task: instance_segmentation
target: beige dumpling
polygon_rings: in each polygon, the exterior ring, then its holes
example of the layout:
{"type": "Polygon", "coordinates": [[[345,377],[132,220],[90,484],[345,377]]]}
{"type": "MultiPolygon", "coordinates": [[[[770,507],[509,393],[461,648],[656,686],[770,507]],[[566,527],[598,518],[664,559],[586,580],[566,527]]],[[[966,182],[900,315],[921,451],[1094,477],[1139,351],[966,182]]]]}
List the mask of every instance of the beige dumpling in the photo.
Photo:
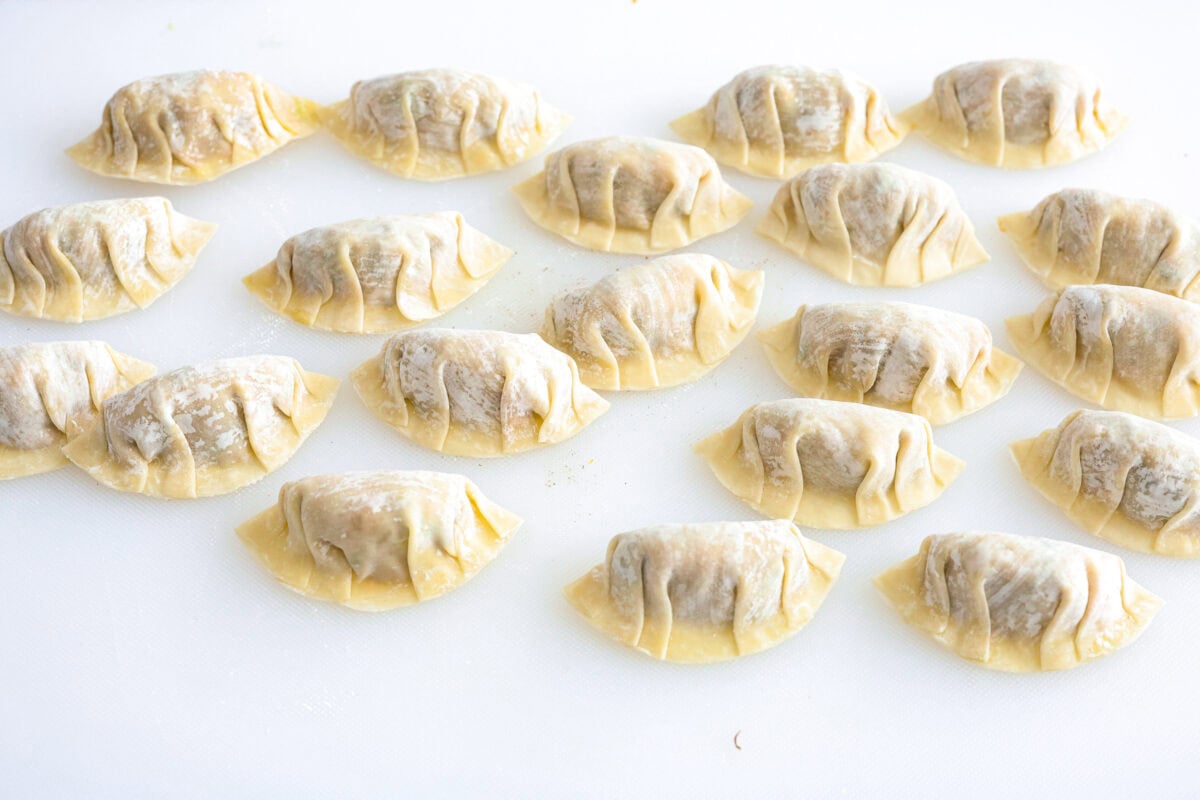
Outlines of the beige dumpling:
{"type": "Polygon", "coordinates": [[[1125,198],[1092,189],[1064,189],[1043,199],[1033,210],[999,217],[999,228],[1010,238],[1025,264],[1048,285],[1057,290],[1073,284],[1108,284],[1137,286],[1200,302],[1200,224],[1148,200],[1125,198]]]}
{"type": "Polygon", "coordinates": [[[424,329],[391,336],[378,355],[365,362],[351,373],[351,380],[361,400],[375,415],[420,446],[454,455],[495,456],[519,452],[567,440],[607,410],[609,404],[581,382],[578,370],[571,358],[549,346],[535,334],[443,329],[424,329]]]}
{"type": "Polygon", "coordinates": [[[739,270],[714,257],[695,253],[668,256],[614,273],[591,286],[557,297],[547,309],[541,335],[548,343],[575,359],[583,382],[594,389],[627,390],[663,388],[696,380],[725,359],[747,334],[755,321],[763,284],[763,272],[739,270]]]}
{"type": "Polygon", "coordinates": [[[1010,449],[1025,478],[1078,525],[1097,536],[1133,550],[1179,557],[1200,557],[1200,441],[1164,425],[1121,412],[1078,410],[1067,416],[1058,427],[1046,430],[1035,438],[1014,442],[1010,449]]]}
{"type": "Polygon", "coordinates": [[[68,424],[85,424],[95,419],[105,399],[138,383],[155,373],[151,365],[116,351],[101,341],[69,341],[0,347],[0,480],[48,472],[66,465],[69,461],[61,452],[68,424]]]}
{"type": "Polygon", "coordinates": [[[767,517],[789,519],[808,527],[844,529],[879,525],[931,503],[954,481],[964,466],[962,461],[934,445],[929,421],[915,415],[852,403],[812,399],[793,399],[756,404],[743,413],[734,425],[701,441],[694,448],[728,490],[767,517]]]}
{"type": "Polygon", "coordinates": [[[325,124],[350,152],[402,177],[426,180],[440,180],[509,168],[538,154],[570,124],[570,117],[544,101],[537,89],[521,83],[455,69],[431,69],[384,76],[355,83],[349,98],[326,109],[323,115],[325,124]]]}
{"type": "Polygon", "coordinates": [[[1026,672],[1067,669],[1115,651],[1134,641],[1159,610],[1163,601],[1127,577],[1122,559],[1110,554],[1057,540],[986,532],[967,532],[928,536],[917,554],[875,578],[876,586],[904,620],[965,658],[995,670],[1026,672]]]}
{"type": "Polygon", "coordinates": [[[164,184],[190,184],[208,181],[267,155],[291,141],[309,135],[318,127],[316,103],[291,95],[252,73],[204,70],[141,79],[119,89],[107,103],[99,129],[66,152],[82,167],[103,175],[164,184]]]}
{"type": "Polygon", "coordinates": [[[1047,377],[1080,398],[1113,410],[1126,411],[1148,417],[1183,418],[1200,413],[1200,305],[1149,290],[1125,286],[1071,286],[1045,300],[1033,313],[1007,319],[1007,330],[1020,355],[1047,377]]]}
{"type": "Polygon", "coordinates": [[[652,254],[676,249],[734,226],[750,209],[752,202],[725,182],[715,161],[700,148],[648,138],[612,137],[575,143],[546,157],[545,170],[514,187],[522,207],[536,223],[578,245],[595,250],[639,254],[652,254]]]}
{"type": "Polygon", "coordinates": [[[183,368],[152,378],[105,400],[97,418],[82,426],[69,426],[65,456],[99,482],[114,489],[165,498],[191,498],[225,494],[255,482],[285,463],[324,418],[334,398],[338,380],[303,370],[293,358],[263,355],[212,361],[183,368]]]}
{"type": "Polygon", "coordinates": [[[1126,125],[1128,118],[1110,106],[1095,78],[1081,70],[1043,60],[1009,59],[962,64],[936,77],[930,97],[901,114],[901,119],[941,148],[970,161],[1011,168],[1034,168],[1069,163],[1104,148],[1126,125]]]}
{"type": "Polygon", "coordinates": [[[771,364],[782,379],[802,396],[862,403],[920,415],[937,426],[974,412],[1006,395],[1023,364],[994,346],[990,330],[979,320],[953,312],[901,302],[863,302],[801,306],[794,317],[758,334],[771,364]]]}
{"type": "Polygon", "coordinates": [[[178,213],[169,201],[159,196],[91,202],[41,210],[25,217],[0,234],[0,310],[23,316],[70,322],[98,319],[149,306],[184,277],[216,230],[216,226],[178,213]]]}
{"type": "Polygon", "coordinates": [[[688,143],[705,148],[721,163],[763,177],[789,177],[805,167],[830,162],[854,162],[870,160],[898,145],[907,129],[890,114],[887,104],[874,87],[839,71],[822,71],[800,66],[760,66],[743,71],[715,92],[705,106],[672,122],[670,127],[688,143]]]}
{"type": "Polygon", "coordinates": [[[239,537],[277,579],[300,594],[366,611],[381,611],[432,599],[463,585],[493,559],[521,524],[521,518],[488,500],[472,482],[460,475],[431,472],[380,471],[343,473],[309,477],[282,485],[277,503],[236,528],[239,537]]]}
{"type": "Polygon", "coordinates": [[[244,279],[245,285],[271,308],[306,326],[339,332],[358,333],[389,332],[413,326],[445,314],[481,288],[511,256],[513,252],[467,224],[461,215],[452,211],[431,214],[369,218],[318,227],[293,236],[284,243],[274,261],[244,279]]]}
{"type": "Polygon", "coordinates": [[[847,165],[833,164],[810,168],[782,186],[756,230],[812,265],[845,283],[868,286],[911,287],[934,281],[985,263],[990,258],[975,236],[974,228],[948,184],[927,175],[889,163],[847,165]]]}
{"type": "Polygon", "coordinates": [[[615,639],[659,659],[681,662],[711,662],[735,658],[770,648],[796,633],[815,615],[841,570],[844,555],[804,537],[790,521],[758,521],[660,525],[618,535],[610,541],[605,561],[565,589],[568,600],[593,625],[615,639]]]}

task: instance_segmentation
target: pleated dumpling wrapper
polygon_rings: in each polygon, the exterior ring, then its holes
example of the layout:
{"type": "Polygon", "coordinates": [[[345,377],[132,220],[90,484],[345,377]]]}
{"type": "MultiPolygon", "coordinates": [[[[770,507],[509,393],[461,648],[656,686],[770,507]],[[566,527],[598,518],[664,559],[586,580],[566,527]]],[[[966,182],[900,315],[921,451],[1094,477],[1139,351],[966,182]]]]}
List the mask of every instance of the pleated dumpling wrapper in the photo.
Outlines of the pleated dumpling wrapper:
{"type": "Polygon", "coordinates": [[[1033,210],[999,217],[999,229],[1008,235],[1025,264],[1045,283],[1055,290],[1078,284],[1104,284],[1136,286],[1200,302],[1200,223],[1149,200],[1126,198],[1091,189],[1065,189],[1045,197],[1033,210]]]}
{"type": "Polygon", "coordinates": [[[402,177],[424,180],[440,180],[505,169],[525,161],[540,152],[568,126],[572,118],[545,102],[537,90],[525,84],[457,69],[428,69],[378,77],[355,83],[348,98],[323,111],[324,123],[350,152],[402,177]]]}
{"type": "Polygon", "coordinates": [[[361,400],[378,417],[418,445],[448,454],[480,457],[506,455],[560,442],[574,435],[609,408],[606,401],[582,383],[574,361],[533,334],[445,329],[424,329],[397,334],[386,341],[380,353],[355,369],[350,378],[361,400]]]}
{"type": "Polygon", "coordinates": [[[1095,78],[1080,69],[1042,60],[1008,59],[967,63],[953,68],[936,77],[930,97],[902,113],[900,118],[939,147],[969,161],[1009,168],[1035,168],[1069,163],[1104,148],[1126,125],[1129,119],[1111,106],[1095,78]]]}
{"type": "Polygon", "coordinates": [[[803,627],[816,613],[839,574],[845,556],[804,536],[792,523],[782,520],[749,522],[727,522],[660,525],[618,535],[611,540],[605,561],[565,589],[566,597],[591,624],[617,640],[661,660],[696,663],[726,660],[761,651],[780,643],[803,627]]]}
{"type": "Polygon", "coordinates": [[[1200,441],[1170,427],[1121,412],[1078,410],[1067,416],[1057,427],[1048,429],[1035,438],[1014,442],[1010,449],[1024,477],[1080,527],[1104,539],[1133,550],[1177,557],[1200,557],[1200,441]]]}
{"type": "Polygon", "coordinates": [[[767,517],[793,520],[802,526],[839,529],[859,528],[885,523],[932,502],[955,480],[965,463],[934,445],[930,422],[916,415],[853,403],[812,399],[792,399],[756,404],[746,411],[732,426],[701,441],[695,448],[725,488],[767,517]]]}
{"type": "Polygon", "coordinates": [[[304,371],[294,359],[282,356],[259,355],[204,362],[152,378],[105,400],[97,418],[82,426],[69,426],[64,454],[97,481],[114,489],[165,498],[194,498],[228,493],[257,481],[286,462],[324,418],[334,398],[339,381],[327,376],[304,371]]]}
{"type": "Polygon", "coordinates": [[[1067,669],[1111,653],[1136,639],[1161,607],[1163,601],[1126,576],[1123,560],[1111,554],[1057,540],[988,532],[963,532],[928,536],[917,554],[876,577],[875,584],[904,620],[968,660],[998,671],[1027,672],[1067,669]]]}
{"type": "Polygon", "coordinates": [[[770,65],[744,70],[715,92],[705,106],[672,122],[671,126],[686,142],[704,148],[721,163],[763,177],[789,177],[804,168],[828,162],[856,162],[870,160],[898,145],[907,128],[890,114],[887,104],[874,87],[836,70],[822,71],[807,67],[770,65]]]}
{"type": "Polygon", "coordinates": [[[893,164],[875,163],[871,164],[831,164],[811,168],[781,186],[757,231],[812,265],[848,284],[868,286],[911,287],[934,281],[987,262],[989,257],[976,237],[974,228],[949,185],[928,175],[893,164]]]}
{"type": "Polygon", "coordinates": [[[187,275],[217,227],[177,212],[169,201],[158,196],[91,202],[45,209],[26,216],[0,234],[0,310],[19,315],[65,322],[79,322],[102,318],[148,306],[187,275]]]}
{"type": "Polygon", "coordinates": [[[725,182],[714,159],[698,147],[649,138],[611,137],[574,143],[547,156],[544,170],[514,187],[521,206],[536,223],[578,245],[595,250],[639,254],[653,254],[673,250],[733,227],[750,209],[752,202],[725,182]]]}
{"type": "Polygon", "coordinates": [[[62,452],[68,424],[86,424],[96,418],[104,400],[150,377],[155,371],[151,365],[116,351],[101,341],[68,341],[0,347],[0,480],[48,472],[69,464],[62,452]]]}
{"type": "Polygon", "coordinates": [[[280,583],[304,595],[367,611],[381,611],[433,599],[464,584],[492,560],[522,523],[520,518],[486,498],[474,484],[463,476],[436,472],[384,471],[321,475],[283,484],[276,504],[236,528],[240,538],[280,583]]]}
{"type": "Polygon", "coordinates": [[[857,302],[802,306],[792,318],[758,334],[769,360],[779,376],[801,396],[862,403],[920,415],[935,425],[947,423],[980,409],[1006,395],[1023,364],[993,345],[992,335],[984,323],[970,316],[903,302],[857,302]]]}
{"type": "Polygon", "coordinates": [[[252,73],[204,70],[151,77],[120,88],[106,104],[100,128],[66,152],[82,167],[103,175],[164,184],[192,184],[207,181],[266,156],[294,139],[309,135],[318,128],[317,105],[280,89],[252,73]]]}
{"type": "Polygon", "coordinates": [[[696,380],[723,361],[744,338],[755,322],[763,285],[764,272],[739,270],[712,256],[697,254],[670,255],[616,272],[589,287],[561,295],[548,306],[541,334],[548,343],[571,356],[577,363],[582,381],[593,389],[630,390],[663,388],[696,380]]]}
{"type": "Polygon", "coordinates": [[[1045,376],[1082,399],[1112,410],[1125,411],[1153,418],[1185,418],[1200,413],[1200,305],[1150,290],[1125,286],[1071,286],[1046,299],[1033,313],[1007,319],[1005,327],[1019,354],[1045,376]]]}
{"type": "Polygon", "coordinates": [[[274,310],[310,327],[346,333],[382,333],[408,328],[443,315],[484,286],[512,255],[512,251],[472,227],[455,211],[428,214],[361,219],[314,228],[291,237],[281,247],[274,261],[243,279],[248,289],[274,310]]]}

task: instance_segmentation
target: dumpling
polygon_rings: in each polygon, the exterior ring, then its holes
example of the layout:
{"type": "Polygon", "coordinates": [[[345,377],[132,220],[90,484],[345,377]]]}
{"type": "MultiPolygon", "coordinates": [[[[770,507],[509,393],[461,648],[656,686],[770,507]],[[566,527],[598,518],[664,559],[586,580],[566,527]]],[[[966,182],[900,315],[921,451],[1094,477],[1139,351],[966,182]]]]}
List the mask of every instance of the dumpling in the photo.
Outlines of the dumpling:
{"type": "Polygon", "coordinates": [[[992,334],[980,320],[948,311],[900,302],[861,302],[801,306],[794,317],[758,334],[771,364],[782,379],[802,396],[862,403],[920,415],[936,425],[946,423],[973,412],[1005,396],[1023,365],[1011,356],[993,347],[992,334]]]}
{"type": "Polygon", "coordinates": [[[481,288],[511,256],[513,252],[467,224],[461,215],[452,211],[428,214],[361,219],[315,228],[293,236],[282,245],[274,261],[243,279],[246,286],[272,309],[310,327],[349,333],[381,333],[410,327],[443,315],[481,288]]]}
{"type": "Polygon", "coordinates": [[[263,355],[212,361],[175,370],[143,382],[105,400],[97,418],[81,426],[69,426],[64,455],[99,482],[114,489],[165,498],[190,498],[225,494],[255,482],[285,463],[324,418],[334,398],[338,380],[303,370],[293,358],[263,355]]]}
{"type": "Polygon", "coordinates": [[[1079,69],[1042,60],[1006,59],[968,63],[953,68],[936,77],[930,97],[901,114],[901,119],[938,146],[965,159],[991,165],[1012,168],[1034,168],[1068,163],[1102,149],[1126,126],[1128,118],[1110,106],[1095,78],[1079,69]]]}
{"type": "Polygon", "coordinates": [[[647,138],[611,137],[575,143],[546,157],[545,170],[517,185],[514,189],[523,208],[536,223],[578,245],[596,250],[640,254],[652,254],[676,249],[734,226],[749,210],[752,202],[725,182],[714,159],[697,147],[647,138]]]}
{"type": "Polygon", "coordinates": [[[116,351],[101,341],[69,341],[0,347],[0,480],[47,472],[66,465],[68,461],[61,451],[69,421],[81,424],[96,418],[103,400],[151,376],[155,371],[151,365],[116,351]]]}
{"type": "Polygon", "coordinates": [[[548,307],[541,335],[548,343],[571,356],[577,364],[582,381],[592,388],[617,390],[662,388],[696,380],[725,359],[747,334],[755,322],[763,285],[763,272],[739,270],[714,257],[697,253],[668,256],[614,273],[590,287],[561,295],[548,307]]]}
{"type": "Polygon", "coordinates": [[[659,659],[681,662],[714,662],[766,650],[797,632],[815,615],[838,576],[845,556],[804,536],[787,520],[756,521],[660,525],[618,535],[610,541],[605,561],[565,589],[568,600],[593,625],[615,639],[659,659]]]}
{"type": "Polygon", "coordinates": [[[80,166],[103,175],[164,184],[190,184],[208,181],[269,154],[292,140],[309,135],[318,127],[316,103],[287,93],[252,73],[205,70],[151,77],[120,88],[107,103],[99,129],[67,151],[80,166]]]}
{"type": "Polygon", "coordinates": [[[538,154],[570,124],[572,118],[545,102],[535,88],[521,83],[455,69],[431,69],[384,76],[354,84],[349,98],[328,108],[324,113],[325,124],[350,152],[402,177],[426,180],[438,180],[509,168],[538,154]]]}
{"type": "Polygon", "coordinates": [[[1077,410],[1066,417],[1058,427],[1048,429],[1035,438],[1012,443],[1011,451],[1025,478],[1080,526],[1100,537],[1130,549],[1179,557],[1200,557],[1200,441],[1164,425],[1120,412],[1077,410]]]}
{"type": "Polygon", "coordinates": [[[949,185],[930,176],[890,163],[847,165],[835,164],[813,167],[781,186],[757,231],[833,277],[852,285],[910,287],[937,280],[986,262],[990,258],[975,236],[974,228],[949,185]]]}
{"type": "Polygon", "coordinates": [[[744,70],[715,92],[705,106],[672,122],[671,127],[688,143],[705,148],[721,163],[763,177],[789,177],[805,167],[830,162],[855,162],[869,160],[898,145],[906,133],[906,127],[891,116],[886,103],[873,86],[837,71],[819,71],[808,67],[771,65],[744,70]]]}
{"type": "Polygon", "coordinates": [[[45,209],[24,217],[0,235],[0,309],[18,315],[67,322],[93,320],[148,306],[185,276],[216,230],[216,225],[180,214],[165,197],[146,197],[95,202],[45,209]]]}
{"type": "Polygon", "coordinates": [[[1108,284],[1137,286],[1200,302],[1200,224],[1151,201],[1125,198],[1092,189],[1064,189],[1043,199],[1032,211],[1003,216],[998,220],[1000,229],[1007,234],[1030,269],[1052,288],[1059,289],[1075,284],[1108,284]]]}
{"type": "Polygon", "coordinates": [[[461,586],[490,562],[522,523],[520,518],[490,501],[464,476],[435,472],[380,471],[321,475],[283,484],[276,504],[236,528],[239,537],[280,582],[304,595],[367,611],[385,610],[429,600],[461,586]]]}
{"type": "Polygon", "coordinates": [[[354,370],[350,377],[361,400],[379,418],[421,446],[454,455],[495,456],[518,452],[566,440],[607,410],[609,404],[580,381],[578,369],[570,357],[549,346],[535,334],[443,329],[427,329],[397,334],[386,341],[380,353],[354,370]]]}
{"type": "Polygon", "coordinates": [[[928,536],[917,553],[874,579],[878,588],[904,620],[967,659],[992,669],[1021,672],[1067,669],[1113,652],[1135,640],[1162,606],[1162,600],[1127,577],[1122,559],[1110,554],[1057,540],[987,532],[966,532],[928,536]]]}
{"type": "Polygon", "coordinates": [[[695,449],[729,491],[769,518],[793,519],[797,524],[810,527],[844,529],[871,526],[889,521],[932,502],[955,480],[965,464],[934,445],[929,421],[915,415],[852,403],[811,399],[791,399],[756,404],[743,413],[734,425],[699,442],[695,449]]]}
{"type": "Polygon", "coordinates": [[[1183,418],[1200,413],[1200,306],[1161,293],[1135,287],[1098,285],[1069,287],[1045,300],[1034,313],[1010,318],[1006,322],[1009,335],[1019,353],[1040,372],[1080,398],[1114,410],[1126,411],[1149,417],[1183,418]]]}

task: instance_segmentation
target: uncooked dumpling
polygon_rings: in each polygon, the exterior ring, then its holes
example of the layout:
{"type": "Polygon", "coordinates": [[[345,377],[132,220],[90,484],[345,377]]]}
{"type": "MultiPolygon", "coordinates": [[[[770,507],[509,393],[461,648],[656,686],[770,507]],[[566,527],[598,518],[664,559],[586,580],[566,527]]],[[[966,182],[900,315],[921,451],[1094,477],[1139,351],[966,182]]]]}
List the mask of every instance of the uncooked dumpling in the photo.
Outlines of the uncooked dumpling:
{"type": "Polygon", "coordinates": [[[68,461],[61,451],[68,424],[87,424],[97,416],[104,400],[151,376],[155,371],[151,365],[118,352],[103,342],[89,341],[68,341],[0,347],[0,480],[47,472],[66,465],[68,461]]]}
{"type": "Polygon", "coordinates": [[[1023,364],[994,346],[990,330],[979,320],[953,312],[901,302],[861,302],[801,306],[794,317],[758,334],[770,362],[782,379],[802,396],[863,403],[920,415],[936,425],[946,423],[984,407],[1006,395],[1023,364]]]}
{"type": "Polygon", "coordinates": [[[651,254],[676,249],[734,226],[750,210],[751,201],[726,184],[715,161],[700,148],[648,138],[612,137],[575,143],[546,157],[545,170],[514,187],[522,207],[537,224],[581,246],[600,251],[651,254]]]}
{"type": "Polygon", "coordinates": [[[1126,411],[1148,417],[1183,418],[1200,413],[1200,305],[1149,290],[1125,286],[1071,286],[1045,300],[1034,313],[1010,318],[1006,322],[1009,335],[1022,357],[1046,376],[1080,398],[1113,410],[1126,411]]]}
{"type": "Polygon", "coordinates": [[[356,390],[365,405],[382,420],[421,446],[454,455],[499,456],[556,443],[571,437],[608,409],[608,403],[582,383],[574,361],[533,334],[443,329],[424,329],[395,335],[385,343],[380,353],[359,366],[350,376],[356,390]]]}
{"type": "Polygon", "coordinates": [[[384,610],[428,600],[461,586],[491,561],[521,524],[520,518],[490,501],[464,476],[434,472],[380,471],[319,475],[284,484],[274,505],[238,527],[237,534],[276,578],[299,593],[366,611],[384,610]]]}
{"type": "Polygon", "coordinates": [[[715,257],[698,254],[670,255],[614,273],[591,286],[556,298],[547,310],[541,334],[546,341],[576,360],[582,381],[594,389],[646,389],[661,388],[696,380],[725,359],[747,334],[755,321],[763,284],[763,272],[738,270],[715,257]]]}
{"type": "Polygon", "coordinates": [[[1110,106],[1095,78],[1079,69],[1042,60],[1006,59],[968,63],[953,68],[935,78],[931,97],[902,113],[900,118],[938,146],[965,159],[981,163],[1012,168],[1033,168],[1067,163],[1102,149],[1126,126],[1128,118],[1110,106]]]}
{"type": "Polygon", "coordinates": [[[107,103],[99,129],[66,152],[82,167],[103,175],[164,184],[189,184],[208,181],[269,154],[292,140],[309,135],[318,127],[316,103],[291,95],[252,73],[205,70],[151,77],[120,88],[107,103]]]}
{"type": "Polygon", "coordinates": [[[185,367],[145,381],[104,401],[99,417],[82,426],[69,426],[65,456],[99,482],[114,489],[167,498],[192,498],[228,493],[257,481],[286,462],[324,418],[335,396],[338,380],[303,370],[292,357],[262,355],[212,361],[185,367]]]}
{"type": "Polygon", "coordinates": [[[1011,451],[1026,479],[1081,527],[1098,536],[1130,549],[1179,557],[1200,557],[1200,441],[1164,425],[1120,412],[1081,410],[1069,414],[1058,427],[1046,430],[1037,437],[1012,443],[1011,451]]]}
{"type": "Polygon", "coordinates": [[[23,316],[70,322],[98,319],[148,306],[185,276],[217,228],[215,224],[197,220],[177,212],[166,198],[147,197],[94,202],[45,209],[24,217],[0,235],[0,310],[23,316]]]}
{"type": "Polygon", "coordinates": [[[460,214],[451,211],[420,215],[375,217],[319,227],[293,236],[284,243],[274,261],[243,280],[247,287],[271,308],[307,326],[352,334],[389,332],[414,326],[444,314],[484,286],[513,253],[466,223],[460,214]]]}
{"type": "Polygon", "coordinates": [[[934,445],[929,421],[915,415],[852,403],[811,399],[792,399],[752,405],[732,426],[701,441],[695,448],[725,487],[767,517],[789,519],[808,527],[845,529],[879,525],[933,502],[963,469],[963,462],[934,445]]]}
{"type": "Polygon", "coordinates": [[[896,146],[904,137],[906,127],[892,117],[884,100],[871,85],[837,71],[822,71],[800,66],[762,66],[745,70],[715,92],[705,106],[671,123],[672,128],[688,143],[706,148],[720,163],[763,177],[788,177],[807,167],[828,162],[857,162],[871,159],[896,146]]]}
{"type": "Polygon", "coordinates": [[[1151,621],[1163,602],[1126,576],[1123,560],[1108,553],[1049,539],[984,532],[967,532],[928,536],[917,553],[876,578],[875,584],[904,620],[965,658],[992,669],[1020,672],[1067,669],[1108,654],[1132,642],[1151,621]]]}
{"type": "Polygon", "coordinates": [[[543,150],[570,124],[570,117],[544,101],[537,90],[525,84],[455,69],[431,69],[384,76],[355,83],[348,99],[330,106],[324,113],[324,122],[349,151],[399,176],[427,180],[438,180],[504,169],[527,160],[543,150]]]}
{"type": "Polygon", "coordinates": [[[949,185],[930,176],[894,164],[878,163],[849,165],[835,164],[813,167],[781,186],[757,231],[833,277],[854,285],[909,287],[931,282],[986,262],[990,258],[976,238],[973,226],[949,185]]]}
{"type": "Polygon", "coordinates": [[[839,573],[845,556],[802,536],[797,528],[785,520],[661,525],[615,536],[610,543],[605,561],[564,590],[569,600],[593,625],[615,639],[659,659],[683,662],[712,662],[754,653],[772,647],[795,633],[814,616],[839,573]]]}
{"type": "Polygon", "coordinates": [[[1032,211],[1001,216],[998,227],[1011,238],[1025,264],[1049,286],[1058,290],[1074,284],[1108,284],[1137,286],[1200,302],[1200,224],[1150,200],[1126,198],[1091,189],[1064,189],[1043,199],[1032,211]]]}

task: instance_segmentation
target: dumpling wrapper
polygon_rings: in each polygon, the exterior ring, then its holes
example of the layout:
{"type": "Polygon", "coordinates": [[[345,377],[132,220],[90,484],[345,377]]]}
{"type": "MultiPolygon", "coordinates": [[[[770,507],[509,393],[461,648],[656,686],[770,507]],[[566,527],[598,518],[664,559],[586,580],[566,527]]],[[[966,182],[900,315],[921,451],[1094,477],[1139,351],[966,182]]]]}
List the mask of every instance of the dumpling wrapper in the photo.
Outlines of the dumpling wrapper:
{"type": "Polygon", "coordinates": [[[969,269],[990,260],[952,189],[946,183],[924,174],[891,163],[835,164],[813,167],[781,186],[756,231],[834,278],[853,285],[901,287],[919,286],[969,269]]]}
{"type": "Polygon", "coordinates": [[[578,369],[570,357],[551,347],[535,334],[445,329],[424,329],[397,334],[386,341],[380,353],[351,372],[351,380],[360,398],[371,412],[418,445],[447,454],[480,457],[506,455],[559,442],[571,437],[607,410],[610,404],[581,382],[578,369]]]}
{"type": "Polygon", "coordinates": [[[412,327],[445,314],[485,285],[512,255],[512,251],[472,227],[456,211],[430,214],[368,218],[319,227],[293,236],[282,245],[275,260],[243,279],[248,289],[272,309],[310,327],[346,333],[384,333],[412,327]]]}
{"type": "Polygon", "coordinates": [[[773,368],[784,381],[802,396],[860,403],[921,415],[935,425],[947,423],[995,402],[1008,392],[1024,364],[994,346],[989,329],[977,319],[948,311],[900,302],[836,303],[801,306],[793,317],[758,334],[773,368]]]}
{"type": "Polygon", "coordinates": [[[551,345],[575,359],[582,381],[593,389],[632,390],[663,388],[696,380],[723,361],[746,336],[756,319],[764,278],[763,272],[738,270],[713,256],[679,253],[616,272],[589,287],[558,296],[547,309],[541,335],[551,345]]]}
{"type": "Polygon", "coordinates": [[[23,218],[0,234],[0,310],[23,316],[66,322],[83,322],[147,307],[187,275],[218,226],[180,214],[165,197],[145,197],[94,202],[44,209],[23,218]]]}
{"type": "Polygon", "coordinates": [[[70,426],[63,454],[97,481],[113,489],[165,498],[191,498],[225,494],[255,482],[285,463],[323,419],[331,406],[339,382],[331,377],[304,371],[294,359],[282,356],[259,355],[206,362],[154,377],[104,401],[99,417],[82,426],[70,426]]]}
{"type": "Polygon", "coordinates": [[[814,616],[840,572],[844,555],[805,537],[789,521],[773,520],[756,522],[728,522],[661,525],[618,535],[611,540],[605,561],[565,589],[568,600],[594,626],[620,642],[663,660],[698,663],[725,660],[768,649],[794,634],[814,616]]]}
{"type": "Polygon", "coordinates": [[[105,399],[127,389],[154,374],[153,366],[112,349],[108,344],[96,341],[68,341],[0,347],[0,480],[38,474],[61,468],[69,463],[62,450],[69,424],[85,424],[96,418],[105,399]]]}
{"type": "Polygon", "coordinates": [[[699,442],[695,448],[725,488],[767,517],[792,520],[806,527],[842,529],[866,527],[888,522],[932,502],[957,478],[965,463],[934,445],[929,421],[915,415],[853,403],[811,399],[792,399],[756,404],[743,413],[734,425],[699,442]]]}
{"type": "Polygon", "coordinates": [[[294,139],[310,135],[318,127],[317,104],[284,91],[252,73],[204,70],[158,76],[137,81],[120,88],[106,104],[100,128],[66,152],[82,167],[102,175],[154,183],[178,185],[205,182],[266,156],[294,139]]]}
{"type": "Polygon", "coordinates": [[[856,162],[870,160],[898,145],[908,129],[890,114],[886,103],[873,86],[837,71],[819,71],[808,67],[771,65],[744,70],[715,92],[705,106],[670,123],[673,130],[690,144],[704,148],[721,163],[761,177],[788,177],[805,168],[829,162],[856,162]]]}
{"type": "Polygon", "coordinates": [[[700,148],[649,138],[611,137],[574,143],[547,156],[544,170],[513,188],[522,207],[534,222],[578,245],[594,250],[638,254],[654,254],[676,249],[732,227],[750,210],[752,202],[725,182],[715,161],[700,148]]]}
{"type": "Polygon", "coordinates": [[[917,554],[876,577],[875,584],[904,620],[968,660],[995,670],[1022,672],[1067,669],[1111,653],[1136,639],[1161,607],[1163,601],[1126,576],[1124,562],[1114,555],[1056,540],[999,533],[969,532],[928,536],[917,554]]]}
{"type": "Polygon", "coordinates": [[[474,484],[463,476],[436,472],[381,471],[321,475],[283,484],[277,503],[236,528],[242,541],[280,582],[303,595],[367,611],[385,610],[433,599],[464,584],[492,560],[520,526],[522,519],[487,499],[474,484]]]}
{"type": "Polygon", "coordinates": [[[1133,550],[1177,557],[1200,558],[1200,441],[1170,427],[1121,412],[1078,410],[1067,416],[1057,427],[1048,429],[1036,437],[1015,442],[1009,448],[1024,477],[1080,527],[1108,541],[1133,550]]]}

